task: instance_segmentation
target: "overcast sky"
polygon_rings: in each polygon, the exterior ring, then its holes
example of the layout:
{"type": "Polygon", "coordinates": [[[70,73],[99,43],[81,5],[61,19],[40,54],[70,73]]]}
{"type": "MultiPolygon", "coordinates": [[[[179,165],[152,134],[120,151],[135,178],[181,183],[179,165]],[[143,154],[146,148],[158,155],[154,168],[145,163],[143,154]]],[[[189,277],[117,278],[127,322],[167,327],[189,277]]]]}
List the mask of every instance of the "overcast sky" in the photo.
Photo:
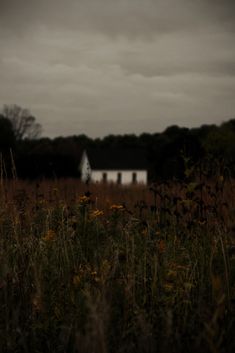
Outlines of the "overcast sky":
{"type": "Polygon", "coordinates": [[[101,137],[108,134],[155,132],[161,131],[169,125],[192,126],[221,122],[235,117],[235,0],[27,0],[0,0],[0,107],[4,104],[16,104],[29,109],[43,127],[43,135],[53,137],[61,135],[65,136],[84,133],[92,137],[101,137]]]}

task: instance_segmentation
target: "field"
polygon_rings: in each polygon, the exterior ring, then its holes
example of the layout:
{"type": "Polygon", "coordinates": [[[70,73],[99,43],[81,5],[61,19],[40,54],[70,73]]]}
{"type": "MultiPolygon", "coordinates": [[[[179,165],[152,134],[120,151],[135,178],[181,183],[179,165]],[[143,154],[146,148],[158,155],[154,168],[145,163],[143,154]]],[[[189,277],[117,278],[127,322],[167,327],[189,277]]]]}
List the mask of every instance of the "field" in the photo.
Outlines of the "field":
{"type": "Polygon", "coordinates": [[[154,352],[218,352],[231,353],[235,351],[234,324],[235,302],[235,183],[220,176],[214,180],[199,182],[154,184],[148,187],[140,186],[125,187],[110,185],[84,185],[75,180],[67,180],[31,182],[1,180],[0,195],[0,352],[32,352],[36,353],[57,352],[65,353],[154,352]]]}

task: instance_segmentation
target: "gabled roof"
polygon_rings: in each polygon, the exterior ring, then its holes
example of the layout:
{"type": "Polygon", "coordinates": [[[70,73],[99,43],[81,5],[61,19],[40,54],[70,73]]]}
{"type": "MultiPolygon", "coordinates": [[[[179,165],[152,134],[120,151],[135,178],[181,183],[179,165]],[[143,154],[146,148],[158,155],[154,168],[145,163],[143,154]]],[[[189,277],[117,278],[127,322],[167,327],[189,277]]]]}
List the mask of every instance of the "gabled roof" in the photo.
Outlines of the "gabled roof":
{"type": "Polygon", "coordinates": [[[86,150],[87,156],[92,170],[144,170],[148,169],[148,163],[145,151],[141,149],[108,149],[101,148],[97,149],[90,149],[86,150]]]}

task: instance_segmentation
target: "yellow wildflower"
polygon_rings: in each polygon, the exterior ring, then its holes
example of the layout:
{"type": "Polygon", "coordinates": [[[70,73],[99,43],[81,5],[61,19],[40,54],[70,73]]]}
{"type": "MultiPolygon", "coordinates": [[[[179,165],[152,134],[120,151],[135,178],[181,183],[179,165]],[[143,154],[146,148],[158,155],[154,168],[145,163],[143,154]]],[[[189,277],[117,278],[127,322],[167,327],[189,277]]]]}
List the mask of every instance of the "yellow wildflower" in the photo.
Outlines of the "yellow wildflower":
{"type": "Polygon", "coordinates": [[[111,267],[111,265],[109,261],[108,260],[104,260],[101,265],[101,266],[100,270],[102,277],[106,277],[110,271],[111,267]]]}
{"type": "Polygon", "coordinates": [[[167,273],[167,275],[168,279],[174,280],[172,279],[175,279],[177,276],[177,272],[173,270],[170,269],[167,273]]]}
{"type": "Polygon", "coordinates": [[[184,271],[189,270],[190,266],[189,268],[189,265],[184,265],[176,264],[176,269],[179,270],[183,270],[184,271]]]}
{"type": "Polygon", "coordinates": [[[148,229],[146,226],[142,231],[142,234],[145,238],[148,234],[148,229]]]}
{"type": "Polygon", "coordinates": [[[79,201],[80,204],[85,204],[89,202],[90,200],[90,198],[88,196],[84,195],[82,196],[80,196],[78,201],[79,201]]]}
{"type": "Polygon", "coordinates": [[[124,206],[119,204],[114,204],[112,205],[111,205],[110,209],[113,210],[124,210],[124,206]]]}
{"type": "Polygon", "coordinates": [[[94,218],[96,218],[104,215],[104,212],[101,210],[97,210],[99,209],[95,210],[91,213],[91,217],[94,218]]]}
{"type": "Polygon", "coordinates": [[[166,283],[163,285],[164,289],[168,292],[171,292],[174,288],[174,287],[172,283],[166,283]]]}
{"type": "Polygon", "coordinates": [[[32,305],[34,313],[35,312],[39,312],[41,311],[43,306],[42,303],[42,299],[40,294],[38,293],[37,293],[33,296],[32,301],[32,305]]]}
{"type": "Polygon", "coordinates": [[[164,253],[166,248],[166,245],[164,240],[160,240],[158,244],[158,247],[159,253],[164,253]]]}
{"type": "Polygon", "coordinates": [[[98,276],[97,271],[92,271],[90,274],[92,278],[92,282],[93,281],[97,283],[100,282],[100,278],[98,276]]]}
{"type": "Polygon", "coordinates": [[[80,276],[76,274],[75,276],[74,274],[72,281],[74,285],[75,286],[79,286],[79,285],[81,281],[81,280],[80,276]]]}
{"type": "Polygon", "coordinates": [[[51,241],[55,239],[56,235],[55,231],[54,231],[51,229],[49,229],[45,235],[44,235],[42,239],[47,242],[51,241]]]}

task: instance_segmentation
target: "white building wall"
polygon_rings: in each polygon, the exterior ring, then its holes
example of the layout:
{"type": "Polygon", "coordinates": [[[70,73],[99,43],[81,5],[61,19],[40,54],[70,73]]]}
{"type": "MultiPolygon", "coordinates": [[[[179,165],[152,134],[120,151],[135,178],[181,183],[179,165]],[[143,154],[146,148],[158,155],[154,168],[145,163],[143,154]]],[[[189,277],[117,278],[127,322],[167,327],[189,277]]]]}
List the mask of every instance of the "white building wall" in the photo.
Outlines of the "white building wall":
{"type": "Polygon", "coordinates": [[[90,179],[91,171],[91,169],[88,158],[86,153],[84,151],[80,165],[81,179],[84,183],[85,182],[90,179]]]}
{"type": "Polygon", "coordinates": [[[131,184],[133,181],[133,173],[136,173],[136,183],[148,184],[147,183],[147,171],[145,170],[133,170],[129,171],[125,170],[114,170],[116,171],[110,170],[92,170],[91,173],[91,180],[94,182],[102,182],[103,180],[103,174],[106,173],[107,177],[107,182],[110,182],[117,183],[118,177],[118,173],[121,173],[121,184],[131,184]]]}

